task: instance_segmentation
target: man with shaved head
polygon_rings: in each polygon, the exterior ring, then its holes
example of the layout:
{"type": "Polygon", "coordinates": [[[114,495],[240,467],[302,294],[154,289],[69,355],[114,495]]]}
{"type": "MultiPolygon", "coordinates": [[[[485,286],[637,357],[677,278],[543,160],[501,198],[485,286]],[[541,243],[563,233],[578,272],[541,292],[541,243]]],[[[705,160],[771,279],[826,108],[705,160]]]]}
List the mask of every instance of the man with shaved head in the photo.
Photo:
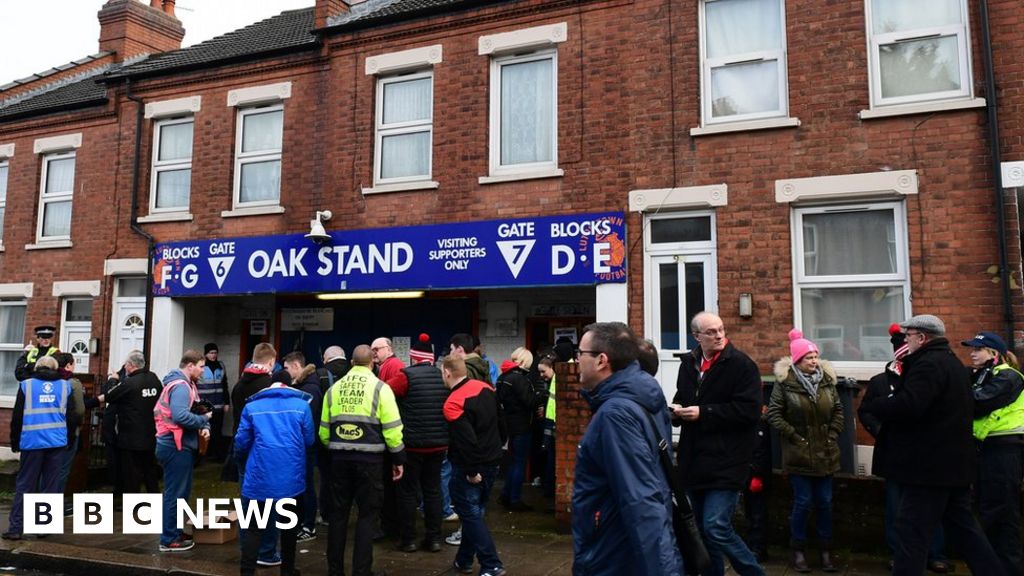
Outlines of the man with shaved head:
{"type": "Polygon", "coordinates": [[[385,454],[391,455],[392,467],[390,481],[395,482],[401,478],[405,459],[402,422],[392,389],[372,373],[374,353],[369,346],[361,345],[353,349],[351,370],[331,387],[324,398],[319,433],[320,440],[330,450],[331,460],[332,504],[330,509],[327,556],[328,576],[340,576],[345,573],[343,566],[349,515],[353,502],[358,507],[358,516],[354,543],[352,575],[370,575],[373,561],[373,524],[381,505],[382,484],[380,474],[385,454]]]}
{"type": "Polygon", "coordinates": [[[763,576],[764,572],[751,551],[734,530],[731,520],[740,494],[747,482],[756,444],[756,433],[761,414],[762,400],[760,375],[756,364],[728,340],[721,317],[706,311],[695,315],[691,322],[691,332],[698,345],[682,357],[677,382],[677,392],[671,405],[673,424],[682,427],[677,460],[682,481],[690,496],[712,563],[707,576],[724,575],[724,556],[728,558],[734,570],[741,576],[763,576]]]}

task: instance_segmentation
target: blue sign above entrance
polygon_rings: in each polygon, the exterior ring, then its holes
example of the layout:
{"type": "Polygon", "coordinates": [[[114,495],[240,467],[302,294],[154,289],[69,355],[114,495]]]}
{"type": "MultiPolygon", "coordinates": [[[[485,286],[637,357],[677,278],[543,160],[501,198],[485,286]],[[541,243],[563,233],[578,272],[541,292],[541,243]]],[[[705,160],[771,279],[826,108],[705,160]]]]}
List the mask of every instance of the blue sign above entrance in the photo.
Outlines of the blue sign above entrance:
{"type": "Polygon", "coordinates": [[[337,231],[330,233],[331,241],[319,245],[301,234],[178,242],[159,244],[154,249],[154,296],[188,296],[269,293],[295,293],[422,289],[442,289],[526,286],[583,285],[626,281],[626,243],[625,222],[623,213],[599,213],[407,227],[337,231]]]}

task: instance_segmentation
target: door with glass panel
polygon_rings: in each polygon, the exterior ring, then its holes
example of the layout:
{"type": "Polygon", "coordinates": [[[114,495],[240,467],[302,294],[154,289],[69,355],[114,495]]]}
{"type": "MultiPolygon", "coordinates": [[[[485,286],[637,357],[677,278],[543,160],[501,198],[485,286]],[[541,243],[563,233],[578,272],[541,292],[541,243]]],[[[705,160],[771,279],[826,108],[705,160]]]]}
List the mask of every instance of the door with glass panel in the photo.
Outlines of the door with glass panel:
{"type": "Polygon", "coordinates": [[[75,362],[74,373],[79,374],[89,373],[91,327],[93,303],[92,299],[76,299],[64,299],[64,307],[63,320],[61,324],[60,350],[72,354],[75,362]]]}
{"type": "Polygon", "coordinates": [[[143,349],[144,343],[146,308],[145,294],[147,286],[145,277],[124,277],[118,279],[117,288],[117,296],[114,303],[114,326],[111,332],[111,340],[110,345],[111,353],[108,364],[110,371],[118,371],[130,351],[143,349]]]}
{"type": "Polygon", "coordinates": [[[676,389],[676,380],[680,362],[677,355],[696,346],[696,342],[690,332],[689,325],[693,317],[702,310],[717,310],[713,278],[713,258],[711,253],[655,256],[650,257],[650,271],[649,284],[652,295],[650,321],[648,333],[658,349],[660,364],[657,377],[668,399],[674,396],[676,389]]]}

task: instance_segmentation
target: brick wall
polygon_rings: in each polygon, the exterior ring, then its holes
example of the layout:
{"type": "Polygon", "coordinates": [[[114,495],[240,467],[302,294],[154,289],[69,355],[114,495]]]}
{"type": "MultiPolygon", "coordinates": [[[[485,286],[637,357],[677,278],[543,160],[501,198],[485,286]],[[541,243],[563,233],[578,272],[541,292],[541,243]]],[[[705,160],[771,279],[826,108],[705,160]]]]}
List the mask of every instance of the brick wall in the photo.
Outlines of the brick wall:
{"type": "Polygon", "coordinates": [[[557,418],[555,442],[556,448],[555,481],[555,516],[560,529],[567,530],[570,524],[576,450],[591,418],[590,407],[580,394],[578,364],[557,362],[555,366],[557,385],[557,418]]]}

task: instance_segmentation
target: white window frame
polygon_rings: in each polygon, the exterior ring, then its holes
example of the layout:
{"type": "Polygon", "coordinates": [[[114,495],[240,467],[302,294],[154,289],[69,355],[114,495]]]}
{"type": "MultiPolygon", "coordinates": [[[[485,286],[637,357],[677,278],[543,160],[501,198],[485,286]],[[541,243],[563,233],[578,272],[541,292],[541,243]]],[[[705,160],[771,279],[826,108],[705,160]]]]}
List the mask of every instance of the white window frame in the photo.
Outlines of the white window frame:
{"type": "MultiPolygon", "coordinates": [[[[788,73],[785,0],[780,1],[780,16],[781,28],[780,32],[781,48],[777,50],[758,51],[733,55],[723,58],[708,58],[706,43],[708,37],[705,7],[707,3],[720,0],[701,0],[699,16],[700,36],[702,122],[704,126],[708,126],[756,121],[772,118],[785,118],[789,115],[788,96],[788,73]],[[712,114],[711,76],[714,69],[736,65],[775,60],[778,67],[780,109],[771,111],[738,115],[715,119],[712,114]]],[[[786,122],[780,125],[751,125],[749,129],[778,127],[799,125],[799,123],[786,122]]]]}
{"type": "Polygon", "coordinates": [[[151,171],[150,204],[149,208],[150,214],[166,214],[189,213],[191,202],[191,185],[188,205],[180,207],[157,208],[158,180],[159,174],[166,171],[173,171],[192,168],[192,162],[194,154],[195,117],[187,116],[161,119],[154,122],[152,154],[151,171]],[[173,160],[159,161],[160,145],[160,137],[162,129],[167,126],[177,125],[191,123],[193,130],[193,150],[187,160],[173,160]]]}
{"type": "MultiPolygon", "coordinates": [[[[801,290],[809,289],[890,287],[896,285],[903,287],[904,311],[909,318],[911,312],[911,283],[909,253],[909,237],[905,201],[874,201],[868,200],[794,207],[791,213],[792,247],[794,326],[803,326],[801,290]],[[896,273],[886,274],[834,275],[810,275],[806,273],[804,259],[804,216],[816,214],[878,211],[889,210],[893,212],[895,235],[895,254],[896,273]]],[[[884,362],[870,361],[833,361],[833,365],[844,375],[867,379],[884,367],[884,362]]]]}
{"type": "MultiPolygon", "coordinates": [[[[20,352],[24,350],[25,346],[25,342],[0,342],[0,351],[7,352],[20,352]]],[[[27,308],[27,300],[21,299],[11,299],[9,300],[0,300],[0,307],[15,306],[20,306],[26,309],[25,320],[26,326],[28,321],[27,308]]],[[[17,391],[17,387],[14,387],[14,394],[3,394],[0,398],[0,408],[6,408],[13,407],[14,401],[17,391]]],[[[13,381],[13,375],[5,375],[3,379],[13,381]]],[[[23,324],[22,331],[23,336],[25,327],[23,324]]]]}
{"type": "Polygon", "coordinates": [[[510,179],[549,177],[560,176],[564,173],[558,167],[558,52],[554,47],[508,55],[498,55],[491,58],[490,73],[490,98],[489,177],[479,179],[482,184],[504,181],[510,179]],[[552,87],[552,161],[505,165],[501,165],[501,71],[504,66],[542,60],[551,59],[552,87]]]}
{"type": "MultiPolygon", "coordinates": [[[[245,202],[240,202],[240,191],[243,165],[248,164],[276,160],[282,163],[282,157],[284,129],[284,107],[280,102],[271,104],[248,106],[237,110],[235,158],[234,165],[233,210],[238,210],[247,208],[280,207],[281,195],[281,188],[278,189],[278,198],[274,200],[268,200],[245,202]],[[275,150],[261,150],[257,152],[242,153],[245,118],[250,115],[279,111],[282,115],[282,147],[275,150]]],[[[282,181],[283,179],[283,162],[282,164],[282,181]]]]}
{"type": "Polygon", "coordinates": [[[432,180],[434,100],[434,76],[432,68],[411,73],[380,77],[377,81],[375,135],[374,174],[374,187],[415,182],[424,182],[432,180]],[[383,139],[388,136],[422,133],[427,132],[429,136],[427,173],[423,175],[388,178],[381,177],[383,139]],[[430,117],[425,120],[417,120],[384,124],[384,99],[385,87],[389,84],[422,79],[427,77],[430,81],[430,117]]]}
{"type": "Polygon", "coordinates": [[[865,10],[868,42],[870,94],[871,108],[877,108],[949,100],[970,99],[973,95],[973,75],[971,67],[971,56],[969,14],[966,0],[960,0],[962,24],[912,29],[897,33],[875,34],[873,30],[872,0],[865,0],[865,10]],[[888,98],[882,98],[879,56],[880,46],[933,37],[934,38],[957,37],[959,60],[961,90],[888,98]]]}
{"type": "Polygon", "coordinates": [[[10,176],[10,165],[8,157],[0,156],[0,169],[7,169],[7,176],[0,182],[0,210],[4,214],[3,219],[0,219],[0,252],[4,250],[3,235],[6,222],[6,207],[10,176]]]}
{"type": "Polygon", "coordinates": [[[47,204],[58,202],[71,201],[72,205],[71,217],[73,220],[73,207],[74,182],[77,177],[77,166],[76,149],[72,151],[45,153],[42,158],[42,169],[40,182],[39,207],[37,218],[36,240],[38,244],[58,243],[67,244],[71,239],[69,222],[69,235],[43,236],[43,227],[45,212],[47,204]],[[49,164],[54,161],[63,160],[68,158],[75,159],[75,172],[76,178],[72,180],[72,188],[68,191],[47,195],[46,191],[49,172],[49,164]]]}

